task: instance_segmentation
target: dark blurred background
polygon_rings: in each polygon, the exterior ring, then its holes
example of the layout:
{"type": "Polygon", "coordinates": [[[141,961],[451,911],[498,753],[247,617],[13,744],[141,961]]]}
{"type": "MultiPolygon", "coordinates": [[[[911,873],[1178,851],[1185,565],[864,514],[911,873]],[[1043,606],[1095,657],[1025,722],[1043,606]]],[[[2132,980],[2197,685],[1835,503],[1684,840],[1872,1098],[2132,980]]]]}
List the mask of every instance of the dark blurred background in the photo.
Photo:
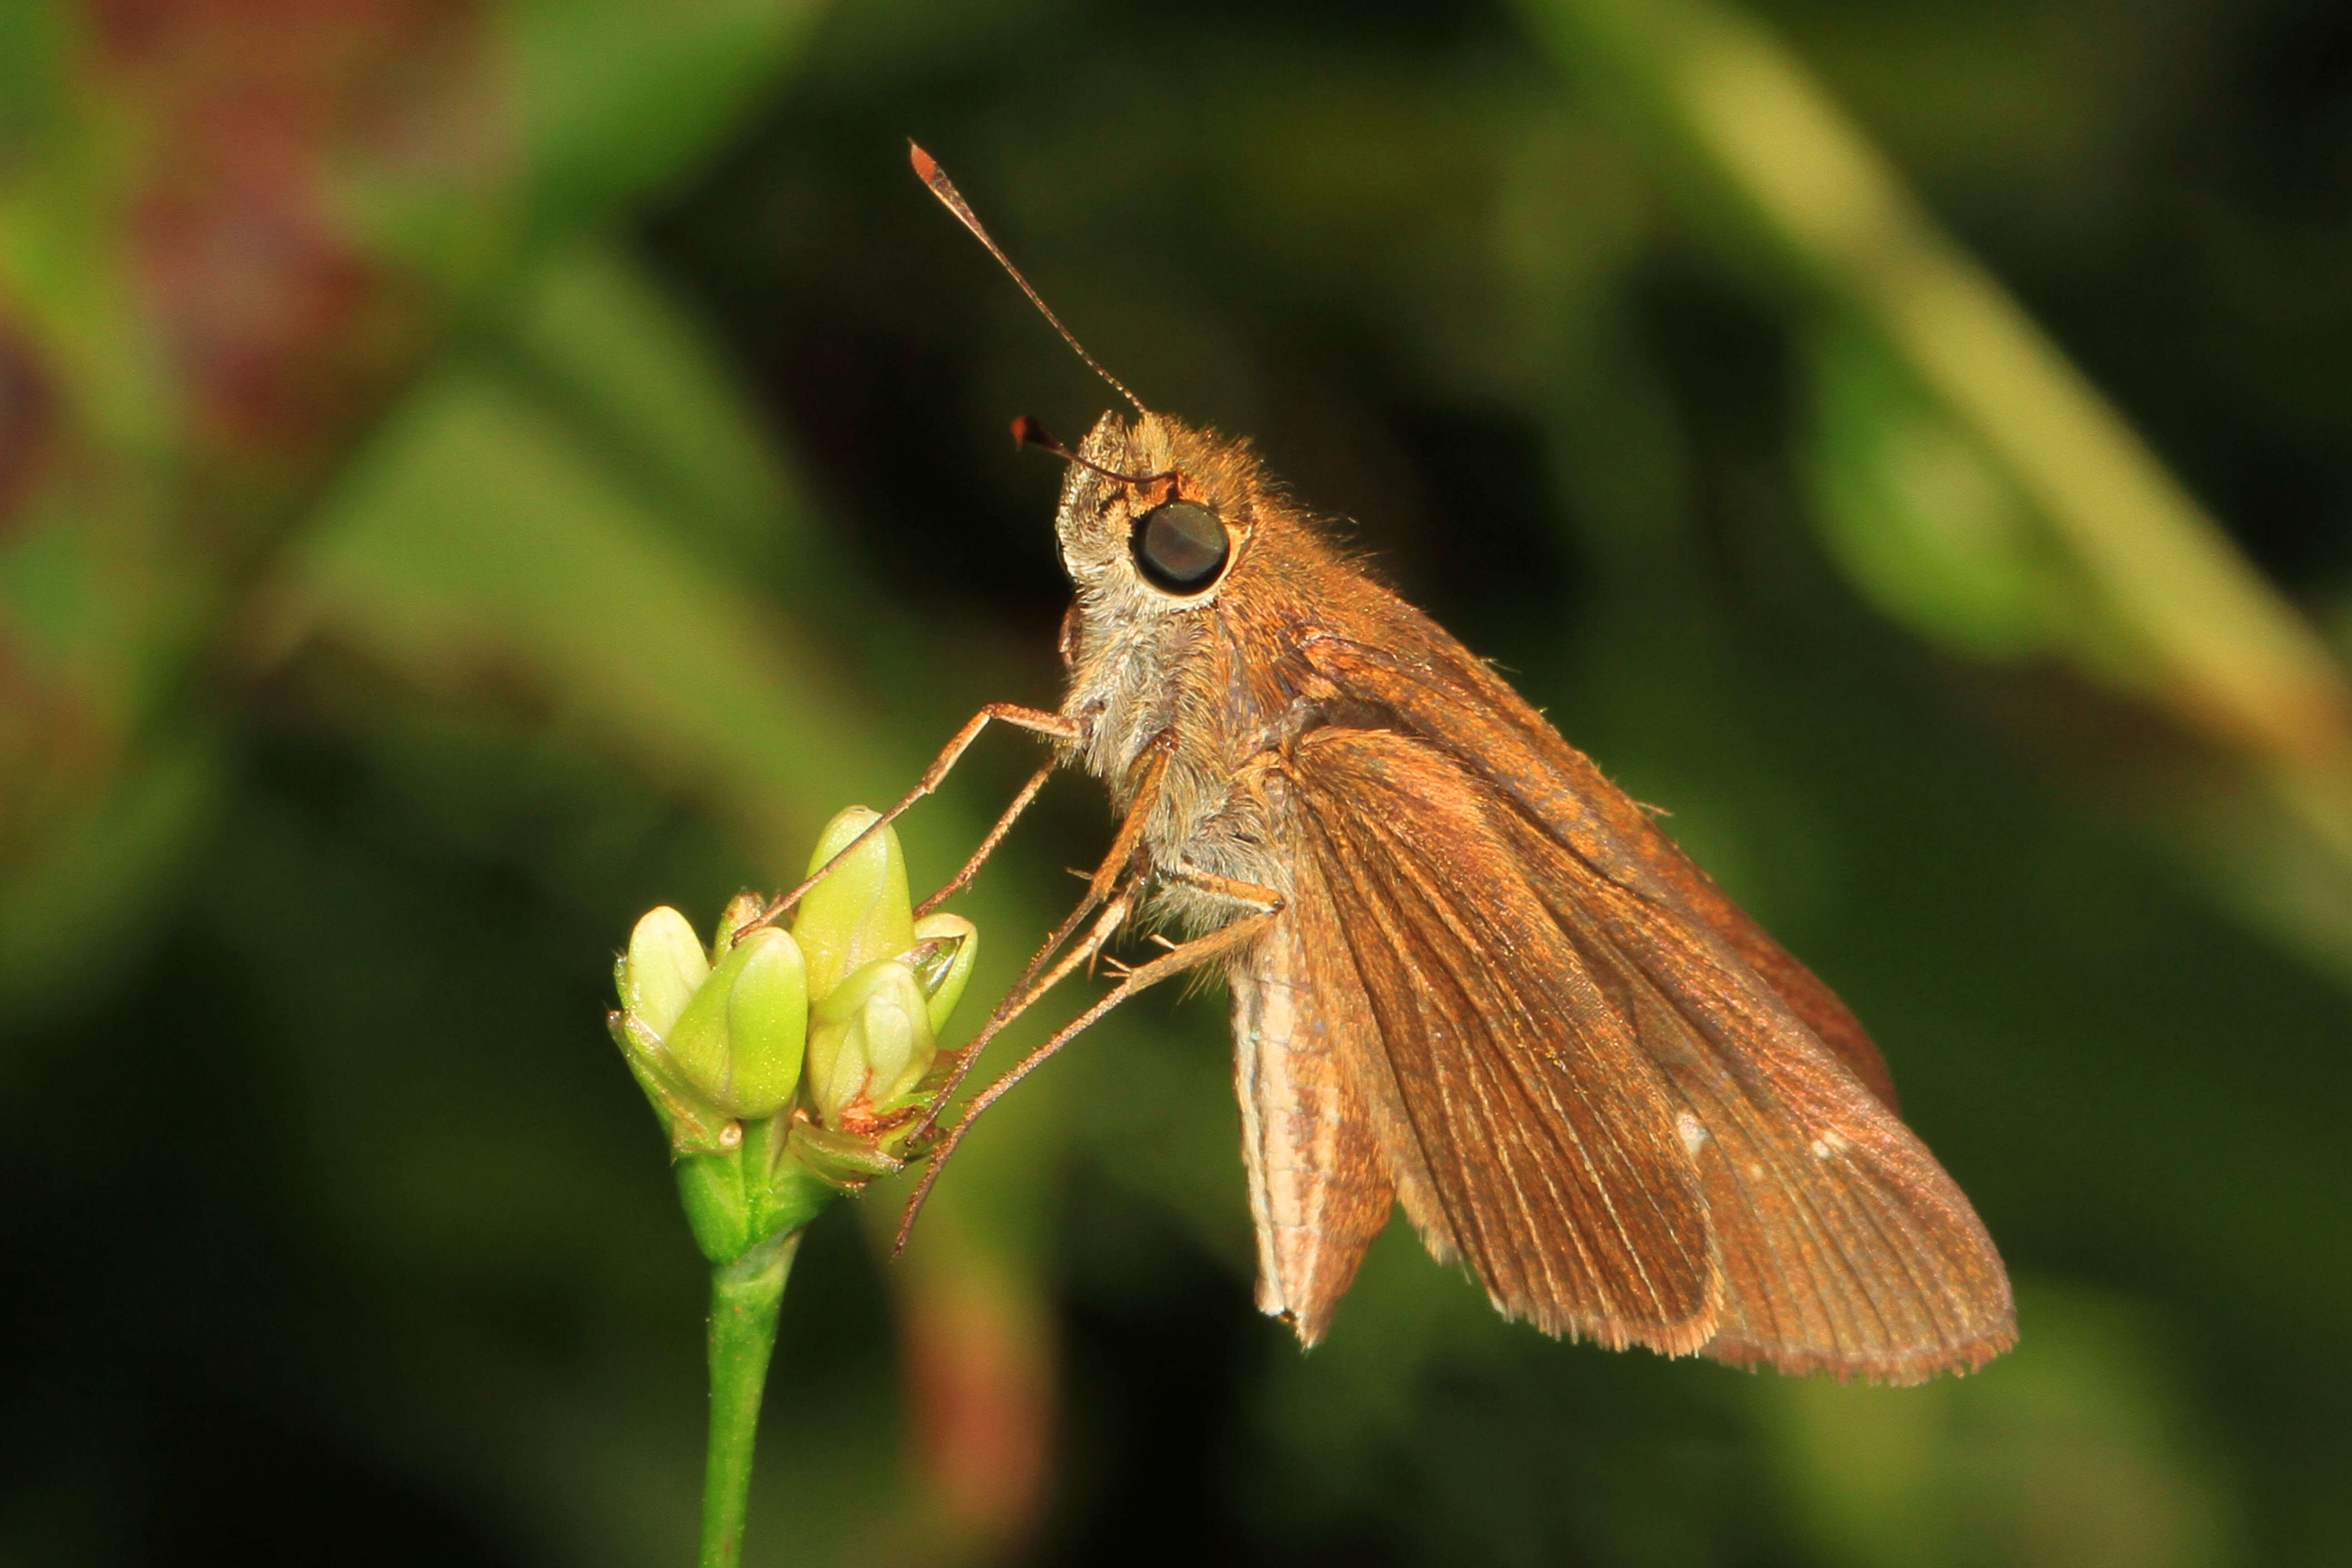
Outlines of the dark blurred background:
{"type": "MultiPolygon", "coordinates": [[[[1110,400],[906,171],[909,133],[937,154],[1088,345],[1157,406],[1255,438],[1297,492],[1557,720],[1873,1026],[1918,1129],[1975,1199],[2017,1276],[2022,1346],[1978,1377],[1902,1392],[1839,1387],[1544,1342],[1391,1232],[1315,1354],[1255,1312],[1222,1002],[1155,993],[1025,1085],[971,1142],[904,1259],[881,1261],[897,1194],[837,1206],[812,1236],[786,1305],[749,1549],[752,1563],[2189,1565],[2343,1562],[2352,1532],[2352,701],[2336,659],[2352,633],[2352,16],[2320,0],[1641,0],[1121,5],[1071,0],[12,0],[0,17],[0,1563],[683,1563],[698,1493],[702,1284],[649,1115],[602,1029],[612,954],[641,910],[786,883],[836,807],[889,799],[981,702],[1057,700],[1055,464],[1011,449],[1013,413],[1075,433],[1110,400]]],[[[1110,828],[1098,788],[1059,781],[972,896],[989,990],[1062,910],[1110,828]]],[[[919,878],[949,872],[1036,755],[995,737],[905,827],[919,878]]]]}

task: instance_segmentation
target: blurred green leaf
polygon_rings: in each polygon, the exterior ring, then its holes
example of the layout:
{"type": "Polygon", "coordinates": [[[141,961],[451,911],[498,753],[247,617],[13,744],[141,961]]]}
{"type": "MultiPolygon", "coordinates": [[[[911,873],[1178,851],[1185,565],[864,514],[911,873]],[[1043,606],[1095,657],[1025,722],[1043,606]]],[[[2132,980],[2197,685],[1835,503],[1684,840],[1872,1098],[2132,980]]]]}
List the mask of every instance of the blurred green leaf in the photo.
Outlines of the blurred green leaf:
{"type": "Polygon", "coordinates": [[[159,735],[99,810],[77,819],[69,837],[45,845],[14,867],[5,900],[0,900],[0,1006],[18,1015],[19,1023],[78,1012],[90,1005],[86,988],[103,984],[102,976],[144,956],[148,934],[139,920],[172,893],[195,855],[194,847],[220,819],[235,774],[223,735],[210,726],[193,726],[159,735]]]}
{"type": "MultiPolygon", "coordinates": [[[[2285,822],[2340,891],[2319,901],[2338,906],[2352,895],[2352,679],[2295,608],[2284,601],[2097,391],[1993,279],[1940,229],[1877,149],[1844,116],[1795,57],[1746,14],[1710,0],[1528,0],[1528,20],[1680,172],[1685,202],[1727,244],[1765,262],[1806,313],[1833,320],[1813,350],[1822,441],[1819,494],[1832,545],[1866,595],[1966,653],[2012,658],[2035,643],[2061,655],[2085,679],[2158,710],[2184,735],[2229,755],[2245,773],[2243,815],[2285,822]]],[[[2298,949],[2328,952],[2332,970],[2352,973],[2352,932],[2296,921],[2280,931],[2298,949]]],[[[2232,907],[2269,912],[2313,906],[2310,898],[2250,897],[2229,888],[2232,907]]],[[[2210,799],[2168,813],[2194,824],[2211,810],[2210,799]]]]}
{"type": "MultiPolygon", "coordinates": [[[[191,720],[183,700],[232,632],[245,589],[366,424],[519,262],[553,251],[703,156],[795,49],[814,7],[783,0],[716,0],[683,6],[624,0],[531,0],[479,17],[466,9],[414,20],[366,11],[343,28],[236,7],[165,8],[147,26],[40,5],[11,8],[3,42],[11,105],[46,126],[0,154],[0,386],[9,406],[0,495],[0,921],[28,920],[16,879],[33,875],[92,885],[112,873],[117,919],[133,888],[158,894],[169,877],[114,864],[60,869],[57,858],[157,789],[131,773],[191,720]]],[[[705,474],[704,499],[731,495],[733,526],[775,494],[741,437],[705,404],[703,446],[672,471],[705,474]]],[[[646,393],[665,367],[659,324],[622,280],[602,279],[605,301],[624,314],[600,347],[635,353],[646,393]]]]}
{"type": "Polygon", "coordinates": [[[721,136],[751,107],[755,95],[799,49],[824,6],[816,0],[513,0],[502,12],[520,76],[519,100],[531,158],[535,236],[559,239],[614,217],[625,202],[644,199],[711,152],[721,136]]]}
{"type": "Polygon", "coordinates": [[[2097,607],[2005,472],[1866,335],[1824,327],[1810,335],[1816,498],[1826,538],[1855,584],[1889,614],[1975,657],[2004,660],[2062,653],[2097,625],[2097,607]]]}
{"type": "Polygon", "coordinates": [[[505,688],[551,704],[552,717],[583,730],[685,798],[702,800],[737,822],[758,859],[782,868],[822,821],[814,810],[882,772],[818,658],[748,603],[711,581],[651,511],[529,395],[485,366],[455,363],[419,393],[357,460],[293,560],[283,637],[297,639],[321,626],[378,665],[442,691],[505,688]]]}
{"type": "Polygon", "coordinates": [[[66,100],[64,75],[59,67],[67,52],[68,31],[61,0],[29,0],[0,10],[0,178],[14,165],[38,155],[42,143],[62,113],[66,100]]]}
{"type": "Polygon", "coordinates": [[[622,249],[610,244],[584,244],[560,254],[522,281],[512,307],[492,323],[490,342],[511,349],[513,370],[595,445],[603,463],[682,539],[709,545],[704,559],[716,565],[772,569],[799,550],[809,522],[743,390],[712,356],[678,304],[622,249]]]}

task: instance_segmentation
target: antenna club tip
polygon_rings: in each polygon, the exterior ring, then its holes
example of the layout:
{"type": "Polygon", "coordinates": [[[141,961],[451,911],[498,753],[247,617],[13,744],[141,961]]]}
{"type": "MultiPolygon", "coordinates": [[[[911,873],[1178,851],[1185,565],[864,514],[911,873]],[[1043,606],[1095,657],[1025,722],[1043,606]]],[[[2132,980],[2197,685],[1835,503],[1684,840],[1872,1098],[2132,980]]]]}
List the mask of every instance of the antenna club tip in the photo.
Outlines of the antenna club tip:
{"type": "Polygon", "coordinates": [[[993,257],[1033,303],[1082,360],[1136,408],[1139,416],[1149,416],[1149,411],[1132,393],[1088,353],[988,233],[986,229],[935,160],[909,138],[909,163],[933,194],[993,257]]]}

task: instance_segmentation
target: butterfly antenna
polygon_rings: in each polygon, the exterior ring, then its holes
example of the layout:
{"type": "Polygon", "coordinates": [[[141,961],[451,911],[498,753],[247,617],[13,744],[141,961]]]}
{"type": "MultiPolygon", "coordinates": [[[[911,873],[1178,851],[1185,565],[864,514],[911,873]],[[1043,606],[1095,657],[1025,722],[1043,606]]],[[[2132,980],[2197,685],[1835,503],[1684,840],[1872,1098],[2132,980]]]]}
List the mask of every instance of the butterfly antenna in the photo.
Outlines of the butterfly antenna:
{"type": "Polygon", "coordinates": [[[1168,474],[1131,475],[1110,468],[1085,458],[1058,441],[1033,416],[1022,414],[1012,420],[1012,432],[1017,447],[1035,447],[1068,463],[1084,468],[1110,479],[1139,488],[1149,486],[1168,474]]]}
{"type": "Polygon", "coordinates": [[[1069,346],[1099,376],[1136,408],[1139,416],[1150,413],[1138,397],[1089,353],[992,238],[956,187],[930,155],[910,140],[910,162],[919,177],[990,252],[1069,346]]]}

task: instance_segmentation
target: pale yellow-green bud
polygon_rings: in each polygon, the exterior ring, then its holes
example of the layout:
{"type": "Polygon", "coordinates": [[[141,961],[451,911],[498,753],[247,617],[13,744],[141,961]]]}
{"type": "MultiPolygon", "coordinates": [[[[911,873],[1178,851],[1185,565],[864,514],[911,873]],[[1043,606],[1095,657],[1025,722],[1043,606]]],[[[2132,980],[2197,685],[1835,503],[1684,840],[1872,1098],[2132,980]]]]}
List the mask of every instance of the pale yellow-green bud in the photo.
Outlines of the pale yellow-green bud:
{"type": "Polygon", "coordinates": [[[929,1020],[929,1000],[913,970],[898,958],[877,959],[854,973],[813,1008],[807,1061],[810,1104],[820,1122],[828,1127],[842,1127],[845,1111],[882,1110],[914,1090],[936,1057],[936,1037],[929,1020]]]}
{"type": "Polygon", "coordinates": [[[637,1018],[657,1038],[666,1037],[711,970],[702,945],[684,916],[673,908],[664,906],[649,911],[636,923],[626,952],[617,966],[616,982],[624,1010],[637,1018]]]}
{"type": "MultiPolygon", "coordinates": [[[[793,929],[806,959],[810,995],[822,999],[848,975],[877,959],[898,957],[914,944],[912,912],[903,853],[895,831],[886,826],[866,838],[802,899],[793,929]]],[[[808,865],[811,875],[877,820],[878,813],[854,806],[836,816],[824,830],[808,865]]]]}
{"type": "Polygon", "coordinates": [[[808,1017],[806,969],[797,944],[787,932],[762,927],[738,940],[694,994],[664,1041],[671,1063],[686,1082],[715,1107],[733,1117],[751,1120],[772,1115],[790,1101],[799,1084],[808,1017]]]}

